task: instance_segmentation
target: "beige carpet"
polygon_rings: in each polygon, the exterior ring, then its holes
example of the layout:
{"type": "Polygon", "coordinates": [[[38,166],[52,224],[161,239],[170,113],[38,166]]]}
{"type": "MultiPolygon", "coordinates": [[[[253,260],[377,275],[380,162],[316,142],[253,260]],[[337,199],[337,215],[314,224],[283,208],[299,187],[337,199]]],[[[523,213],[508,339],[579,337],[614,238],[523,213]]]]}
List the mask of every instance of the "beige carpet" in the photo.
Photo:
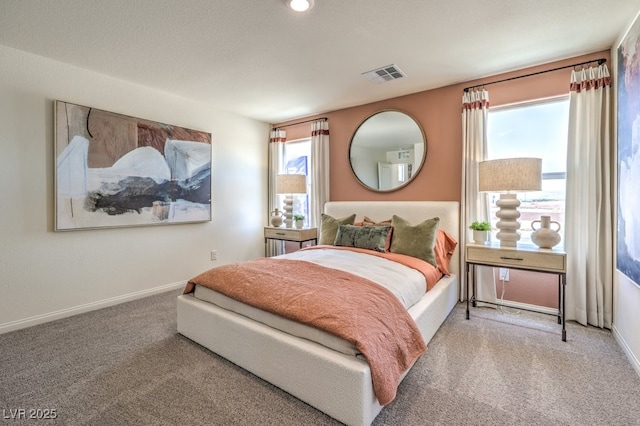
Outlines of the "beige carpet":
{"type": "MultiPolygon", "coordinates": [[[[175,300],[178,292],[170,292],[6,334],[0,336],[0,422],[10,424],[109,425],[337,425],[334,420],[176,333],[175,300]],[[53,421],[30,421],[9,419],[16,409],[56,409],[57,419],[53,421]]],[[[533,313],[506,314],[487,308],[472,309],[471,320],[464,320],[464,305],[458,305],[434,338],[426,354],[419,360],[400,386],[397,399],[382,411],[374,425],[640,425],[640,379],[608,331],[568,324],[568,342],[561,342],[559,326],[553,317],[533,313]]]]}

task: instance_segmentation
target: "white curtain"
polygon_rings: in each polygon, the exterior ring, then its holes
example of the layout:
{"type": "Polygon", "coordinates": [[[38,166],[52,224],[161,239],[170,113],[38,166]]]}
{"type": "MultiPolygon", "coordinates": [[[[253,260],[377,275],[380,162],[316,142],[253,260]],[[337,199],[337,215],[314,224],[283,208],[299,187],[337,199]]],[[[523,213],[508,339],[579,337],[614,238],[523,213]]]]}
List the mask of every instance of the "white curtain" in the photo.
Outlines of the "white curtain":
{"type": "MultiPolygon", "coordinates": [[[[463,150],[461,209],[460,235],[459,248],[463,253],[467,242],[471,241],[471,231],[467,228],[474,220],[489,221],[489,207],[487,194],[478,192],[478,163],[486,159],[487,153],[487,121],[489,102],[489,95],[485,89],[465,91],[462,98],[462,116],[463,150]]],[[[477,299],[495,303],[497,299],[493,267],[476,267],[477,299]]],[[[470,295],[465,295],[467,274],[461,273],[460,281],[461,285],[460,296],[461,301],[470,295]]]]}
{"type": "MultiPolygon", "coordinates": [[[[280,207],[277,201],[276,182],[276,178],[278,174],[284,173],[284,166],[282,163],[284,148],[284,144],[286,141],[286,131],[282,129],[272,129],[270,136],[268,157],[269,155],[268,180],[268,210],[269,214],[268,221],[270,221],[271,212],[280,207]]],[[[284,253],[284,242],[275,240],[269,240],[266,248],[267,256],[274,256],[284,253]]]]}
{"type": "Polygon", "coordinates": [[[575,320],[584,325],[590,324],[599,327],[611,328],[612,320],[613,259],[612,182],[611,171],[613,167],[610,121],[610,76],[606,64],[572,72],[571,81],[569,130],[567,160],[567,177],[565,233],[565,246],[567,260],[566,318],[575,320]]]}
{"type": "Polygon", "coordinates": [[[320,220],[324,205],[330,198],[330,192],[329,147],[329,125],[327,119],[312,122],[310,168],[309,172],[312,184],[309,195],[309,223],[311,227],[320,226],[320,220]]]}

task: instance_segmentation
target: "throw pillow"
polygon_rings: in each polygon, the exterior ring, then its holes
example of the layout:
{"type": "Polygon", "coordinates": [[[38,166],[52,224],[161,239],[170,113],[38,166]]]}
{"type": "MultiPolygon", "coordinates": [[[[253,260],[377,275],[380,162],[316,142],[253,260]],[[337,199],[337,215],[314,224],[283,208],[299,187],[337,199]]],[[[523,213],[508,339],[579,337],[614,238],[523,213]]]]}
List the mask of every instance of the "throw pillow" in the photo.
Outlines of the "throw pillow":
{"type": "Polygon", "coordinates": [[[378,222],[375,221],[366,216],[364,216],[363,223],[362,221],[363,226],[385,226],[389,225],[390,226],[392,221],[389,219],[378,222]]]}
{"type": "Polygon", "coordinates": [[[406,220],[394,214],[392,220],[392,225],[394,229],[392,242],[390,250],[392,252],[412,256],[426,261],[437,268],[434,252],[434,247],[440,218],[436,217],[424,221],[417,225],[413,225],[406,220]]]}
{"type": "Polygon", "coordinates": [[[339,246],[353,247],[378,251],[383,253],[388,251],[391,242],[392,230],[392,226],[369,226],[339,225],[334,245],[339,246]]]}
{"type": "Polygon", "coordinates": [[[344,224],[353,225],[355,220],[356,215],[355,214],[339,219],[334,218],[329,215],[322,213],[321,218],[320,235],[318,244],[323,245],[333,245],[337,234],[338,228],[340,224],[344,224]]]}
{"type": "Polygon", "coordinates": [[[457,241],[444,230],[438,230],[436,241],[434,248],[434,254],[438,268],[444,275],[450,275],[449,266],[450,261],[457,245],[457,241]]]}

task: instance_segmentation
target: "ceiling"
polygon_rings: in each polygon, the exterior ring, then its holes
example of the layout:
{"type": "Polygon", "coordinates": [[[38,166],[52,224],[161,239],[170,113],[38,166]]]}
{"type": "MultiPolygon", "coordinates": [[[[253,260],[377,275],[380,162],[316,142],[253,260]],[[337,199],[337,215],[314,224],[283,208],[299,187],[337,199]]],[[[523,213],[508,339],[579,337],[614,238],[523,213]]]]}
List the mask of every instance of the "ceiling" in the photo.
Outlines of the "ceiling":
{"type": "Polygon", "coordinates": [[[22,50],[204,103],[219,109],[272,123],[409,94],[610,48],[640,9],[640,0],[317,0],[314,8],[301,14],[288,10],[280,0],[0,0],[0,44],[22,50]],[[406,77],[381,84],[373,84],[360,74],[393,63],[405,73],[406,77]]]}

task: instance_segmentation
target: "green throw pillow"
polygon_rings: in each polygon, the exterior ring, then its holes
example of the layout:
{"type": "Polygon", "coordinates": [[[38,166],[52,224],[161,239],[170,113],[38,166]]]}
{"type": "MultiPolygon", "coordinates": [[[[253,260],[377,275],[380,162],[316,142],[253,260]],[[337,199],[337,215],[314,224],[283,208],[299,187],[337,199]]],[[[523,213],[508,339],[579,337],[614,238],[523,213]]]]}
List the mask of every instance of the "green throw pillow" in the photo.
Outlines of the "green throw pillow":
{"type": "Polygon", "coordinates": [[[365,226],[343,225],[339,225],[334,245],[339,246],[353,247],[377,251],[383,253],[388,251],[392,233],[392,226],[365,226]]]}
{"type": "Polygon", "coordinates": [[[323,213],[321,217],[320,235],[318,244],[323,245],[333,245],[337,234],[338,228],[340,224],[347,225],[353,225],[355,220],[355,214],[340,219],[336,219],[328,215],[323,213]]]}
{"type": "Polygon", "coordinates": [[[393,236],[390,251],[394,253],[403,254],[422,259],[437,267],[435,258],[434,249],[439,223],[439,218],[435,217],[427,220],[417,225],[413,225],[406,220],[394,214],[392,218],[393,236]]]}

